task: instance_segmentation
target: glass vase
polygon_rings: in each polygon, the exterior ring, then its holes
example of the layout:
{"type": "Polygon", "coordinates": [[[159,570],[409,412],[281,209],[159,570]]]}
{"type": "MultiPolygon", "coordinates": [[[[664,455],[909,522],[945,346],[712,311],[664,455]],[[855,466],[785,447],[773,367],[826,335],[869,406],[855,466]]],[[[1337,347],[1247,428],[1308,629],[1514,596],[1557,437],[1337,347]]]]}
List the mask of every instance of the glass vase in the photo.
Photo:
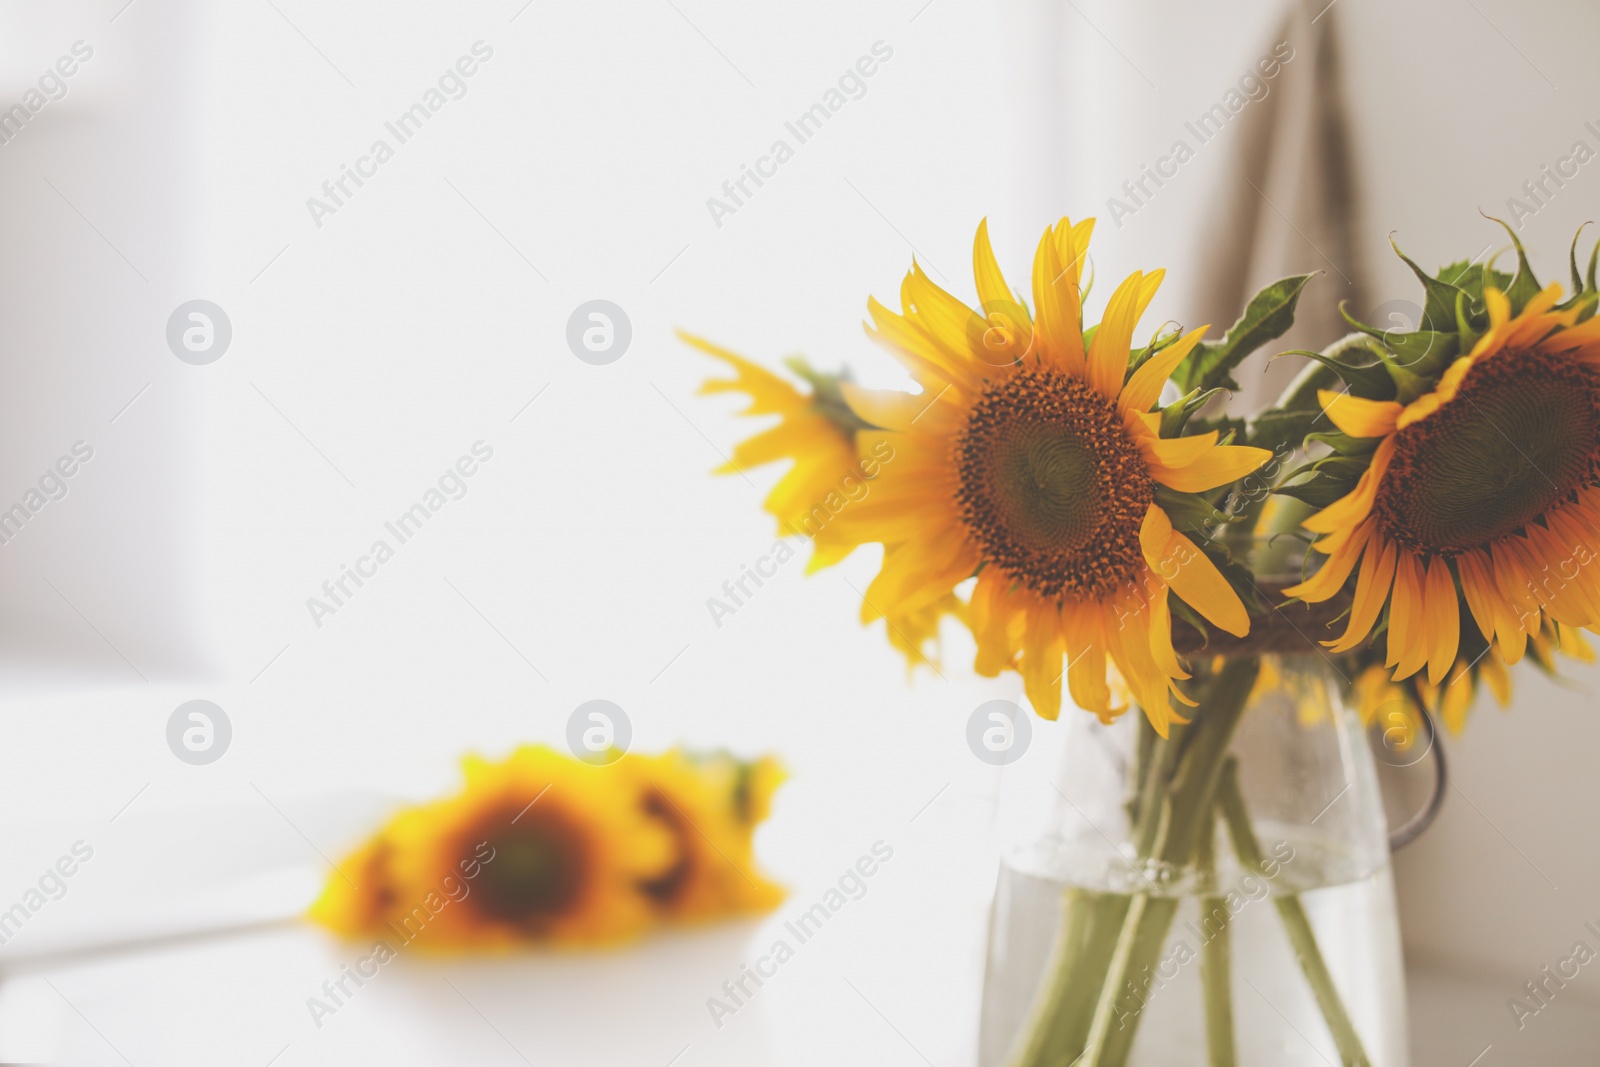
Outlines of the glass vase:
{"type": "Polygon", "coordinates": [[[1333,666],[1316,653],[1215,658],[1185,686],[1200,703],[1162,739],[1135,707],[1111,725],[1069,710],[1053,728],[1056,752],[1036,750],[1002,784],[1002,862],[992,914],[980,1033],[982,1067],[1141,1067],[1210,1065],[1406,1067],[1407,1059],[1403,970],[1383,806],[1370,747],[1333,666]]]}

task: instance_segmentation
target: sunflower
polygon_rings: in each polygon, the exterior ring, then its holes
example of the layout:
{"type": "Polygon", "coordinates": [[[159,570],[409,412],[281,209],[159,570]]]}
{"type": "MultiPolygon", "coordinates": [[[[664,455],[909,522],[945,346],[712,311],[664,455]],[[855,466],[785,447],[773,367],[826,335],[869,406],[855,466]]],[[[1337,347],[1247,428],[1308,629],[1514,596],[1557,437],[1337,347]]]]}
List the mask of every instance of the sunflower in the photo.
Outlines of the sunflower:
{"type": "Polygon", "coordinates": [[[753,832],[769,811],[772,795],[785,776],[777,762],[769,758],[746,764],[725,755],[694,757],[675,750],[656,756],[628,755],[620,762],[637,776],[636,788],[643,811],[670,834],[674,843],[674,860],[666,870],[640,882],[638,887],[663,917],[692,920],[711,918],[728,914],[770,910],[784,898],[783,890],[760,874],[754,861],[753,832]]]}
{"type": "MultiPolygon", "coordinates": [[[[679,330],[680,339],[730,366],[734,377],[709,379],[698,391],[703,395],[734,392],[750,398],[741,414],[751,416],[778,415],[778,423],[739,444],[717,473],[729,474],[784,460],[791,465],[764,500],[764,509],[777,519],[779,536],[806,536],[813,546],[806,573],[813,573],[846,558],[861,542],[848,536],[834,518],[868,493],[883,463],[893,461],[892,445],[877,439],[867,453],[860,452],[860,432],[872,429],[847,406],[842,391],[849,375],[818,372],[800,357],[786,361],[803,388],[726,349],[679,330]]],[[[962,617],[966,608],[954,594],[937,602],[885,619],[890,643],[906,657],[908,671],[925,664],[937,670],[939,626],[946,616],[962,617]]]]}
{"type": "Polygon", "coordinates": [[[985,676],[1016,668],[1035,711],[1049,719],[1058,715],[1064,675],[1075,703],[1107,719],[1119,713],[1107,680],[1108,659],[1162,736],[1173,718],[1168,693],[1191,705],[1174,683],[1187,677],[1172,647],[1170,591],[1213,626],[1241,636],[1250,628],[1245,606],[1209,556],[1173,524],[1167,506],[1235,481],[1270,459],[1268,450],[1220,443],[1218,431],[1177,438],[1163,436],[1162,414],[1152,409],[1167,378],[1200,341],[1206,329],[1159,338],[1130,366],[1132,336],[1164,273],[1134,273],[1112,294],[1102,324],[1085,334],[1079,280],[1093,223],[1063,221],[1043,234],[1034,262],[1032,314],[1014,298],[997,265],[984,223],[977,230],[973,260],[981,314],[940,288],[915,264],[902,285],[902,315],[869,301],[870,333],[898,358],[921,387],[920,395],[862,390],[847,383],[841,389],[852,410],[875,429],[861,432],[857,449],[893,448],[867,496],[836,518],[846,537],[885,546],[881,570],[864,594],[863,618],[902,618],[939,604],[973,576],[966,619],[978,642],[976,669],[985,676]]]}
{"type": "Polygon", "coordinates": [[[654,919],[649,900],[638,891],[639,884],[666,874],[674,861],[674,836],[642,808],[631,776],[614,765],[596,769],[543,746],[523,746],[499,764],[468,756],[462,763],[467,785],[459,795],[402,811],[365,847],[343,865],[312,910],[312,916],[343,934],[379,934],[437,949],[505,946],[528,940],[589,944],[615,941],[637,934],[654,919]]]}
{"type": "Polygon", "coordinates": [[[341,863],[308,913],[313,920],[333,931],[347,937],[363,936],[383,929],[385,923],[396,915],[400,892],[390,865],[394,847],[381,831],[367,841],[341,863]]]}
{"type": "Polygon", "coordinates": [[[1341,435],[1321,472],[1355,479],[1353,487],[1303,522],[1327,559],[1320,571],[1285,594],[1315,603],[1335,596],[1355,573],[1353,603],[1344,635],[1327,643],[1338,653],[1356,648],[1381,629],[1386,648],[1382,663],[1400,681],[1426,670],[1425,685],[1436,691],[1460,661],[1476,664],[1490,651],[1505,663],[1518,663],[1531,644],[1542,664],[1556,648],[1581,656],[1587,648],[1577,630],[1600,624],[1600,523],[1600,320],[1595,319],[1594,261],[1586,285],[1573,270],[1577,295],[1563,304],[1560,285],[1539,286],[1519,242],[1517,275],[1457,264],[1430,278],[1407,260],[1428,288],[1427,322],[1413,335],[1378,335],[1346,351],[1377,355],[1377,364],[1329,358],[1327,368],[1345,379],[1348,391],[1320,390],[1318,400],[1341,435]]]}
{"type": "Polygon", "coordinates": [[[731,457],[716,472],[728,474],[787,459],[792,465],[765,498],[764,509],[777,519],[779,536],[807,536],[814,546],[807,572],[817,571],[847,556],[857,544],[840,538],[831,520],[875,473],[876,464],[857,455],[856,433],[867,426],[851,412],[840,395],[844,377],[815,371],[799,356],[788,361],[789,368],[809,387],[805,390],[728,350],[679,330],[680,339],[726,364],[735,372],[732,378],[709,379],[700,389],[701,395],[732,392],[745,394],[750,402],[741,415],[779,415],[779,423],[736,446],[731,457]]]}

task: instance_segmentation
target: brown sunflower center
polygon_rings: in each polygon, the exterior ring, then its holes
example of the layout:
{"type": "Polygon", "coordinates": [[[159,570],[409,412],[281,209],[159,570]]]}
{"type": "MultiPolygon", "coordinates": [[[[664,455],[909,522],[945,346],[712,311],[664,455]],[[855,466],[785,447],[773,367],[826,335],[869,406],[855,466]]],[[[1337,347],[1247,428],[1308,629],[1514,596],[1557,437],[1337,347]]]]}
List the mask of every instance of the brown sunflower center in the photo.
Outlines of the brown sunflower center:
{"type": "Polygon", "coordinates": [[[485,820],[494,828],[472,839],[485,841],[493,848],[492,859],[484,862],[471,898],[478,912],[486,917],[516,924],[534,924],[561,915],[577,901],[583,890],[589,864],[587,850],[578,831],[551,807],[542,812],[534,809],[507,812],[504,819],[485,820]]]}
{"type": "Polygon", "coordinates": [[[673,838],[677,851],[677,857],[674,863],[659,875],[640,882],[640,889],[649,898],[659,904],[670,904],[680,896],[688,884],[693,865],[689,836],[690,830],[675,804],[659,791],[651,791],[644,799],[643,806],[647,815],[664,825],[673,838]]]}
{"type": "Polygon", "coordinates": [[[1138,531],[1153,499],[1154,485],[1139,450],[1129,438],[1114,405],[1081,379],[1052,371],[1021,371],[989,387],[973,406],[955,448],[960,480],[958,499],[966,524],[982,548],[984,559],[1045,597],[1100,598],[1133,581],[1142,562],[1138,531]]]}
{"type": "Polygon", "coordinates": [[[1521,528],[1600,475],[1600,375],[1567,357],[1531,352],[1507,352],[1472,368],[1456,396],[1428,417],[1395,433],[1395,455],[1377,494],[1375,509],[1384,534],[1414,551],[1450,556],[1491,543],[1521,528]]]}

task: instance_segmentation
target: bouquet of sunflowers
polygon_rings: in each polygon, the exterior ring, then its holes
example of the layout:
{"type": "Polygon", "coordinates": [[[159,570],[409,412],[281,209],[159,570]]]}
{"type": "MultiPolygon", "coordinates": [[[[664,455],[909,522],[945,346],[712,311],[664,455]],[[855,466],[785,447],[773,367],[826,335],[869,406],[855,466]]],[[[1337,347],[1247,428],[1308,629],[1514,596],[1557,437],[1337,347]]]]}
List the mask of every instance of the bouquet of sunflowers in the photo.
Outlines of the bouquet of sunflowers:
{"type": "Polygon", "coordinates": [[[769,910],[782,900],[783,891],[759,872],[754,859],[753,831],[766,817],[784,773],[772,757],[744,763],[724,754],[701,756],[675,750],[656,756],[625,754],[596,766],[541,746],[523,746],[497,764],[472,755],[463,760],[465,788],[454,796],[402,810],[339,866],[310,912],[313,919],[347,938],[371,939],[382,963],[410,945],[438,952],[509,948],[522,944],[595,945],[624,941],[656,926],[769,910]]]}
{"type": "MultiPolygon", "coordinates": [[[[901,286],[899,313],[870,300],[868,333],[904,365],[917,391],[873,391],[795,360],[791,380],[697,337],[684,338],[732,370],[704,389],[748,396],[747,413],[779,420],[732,451],[727,471],[787,460],[790,465],[764,502],[783,534],[811,541],[813,569],[837,563],[862,545],[881,545],[879,571],[862,597],[861,621],[884,620],[888,638],[915,665],[934,661],[947,618],[971,632],[978,675],[1015,672],[1035,713],[1056,720],[1064,698],[1108,724],[1135,707],[1142,720],[1131,772],[1126,855],[1152,889],[1067,894],[1059,937],[1007,1062],[1015,1067],[1126,1064],[1140,1023],[1138,979],[1159,965],[1175,911],[1156,883],[1187,872],[1213,876],[1224,837],[1245,871],[1267,864],[1230,746],[1252,696],[1285,684],[1272,665],[1283,653],[1319,657],[1333,666],[1346,701],[1370,722],[1384,708],[1405,722],[1407,739],[1438,716],[1459,730],[1479,681],[1508,701],[1508,667],[1528,656],[1550,670],[1556,652],[1592,660],[1581,630],[1600,625],[1600,577],[1587,566],[1600,551],[1600,334],[1595,254],[1580,274],[1574,238],[1571,293],[1538,283],[1515,233],[1516,270],[1461,261],[1430,275],[1406,258],[1425,290],[1418,329],[1402,333],[1361,324],[1323,350],[1298,352],[1306,367],[1272,407],[1243,417],[1222,410],[1241,362],[1286,332],[1310,276],[1289,277],[1260,292],[1221,339],[1202,328],[1137,331],[1164,275],[1134,273],[1112,291],[1097,325],[1085,322],[1085,264],[1093,221],[1062,221],[1041,236],[1027,294],[1007,283],[981,224],[973,248],[976,307],[947,292],[914,265],[901,286]]],[[[1374,1063],[1329,971],[1326,954],[1296,894],[1285,893],[1275,907],[1337,1053],[1345,1064],[1374,1063]]],[[[1207,958],[1205,1013],[1208,1063],[1236,1062],[1227,960],[1207,958]]]]}

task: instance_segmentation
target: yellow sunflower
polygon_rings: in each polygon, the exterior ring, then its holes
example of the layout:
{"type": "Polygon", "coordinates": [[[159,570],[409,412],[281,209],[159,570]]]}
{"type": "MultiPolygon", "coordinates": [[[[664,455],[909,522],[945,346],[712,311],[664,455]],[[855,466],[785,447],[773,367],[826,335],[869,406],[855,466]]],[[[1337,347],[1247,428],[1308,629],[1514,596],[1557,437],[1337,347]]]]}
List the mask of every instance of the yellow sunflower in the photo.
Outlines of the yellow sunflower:
{"type": "Polygon", "coordinates": [[[462,763],[467,785],[459,795],[402,811],[340,869],[312,910],[311,916],[343,934],[373,934],[438,950],[507,946],[526,941],[593,944],[622,940],[643,930],[653,919],[651,904],[637,886],[668,871],[675,858],[674,835],[643,809],[631,774],[615,765],[594,768],[542,746],[523,746],[499,764],[468,756],[462,763]]]}
{"type": "Polygon", "coordinates": [[[857,454],[856,433],[865,426],[848,408],[839,393],[842,377],[820,373],[796,357],[788,366],[811,387],[807,392],[733,352],[679,330],[680,339],[729,365],[735,376],[708,380],[699,390],[702,395],[732,392],[745,394],[750,402],[741,415],[779,415],[779,423],[736,446],[731,457],[716,472],[727,474],[787,459],[793,464],[764,499],[764,508],[777,519],[779,536],[804,536],[811,540],[813,548],[808,574],[847,557],[857,544],[841,538],[831,518],[861,492],[867,480],[876,474],[877,461],[857,454]]]}
{"type": "MultiPolygon", "coordinates": [[[[777,415],[778,423],[739,444],[717,473],[729,474],[776,462],[789,461],[790,466],[764,500],[764,508],[777,519],[779,536],[804,536],[812,542],[812,553],[806,569],[809,574],[838,562],[860,545],[833,519],[869,494],[882,465],[894,459],[892,445],[876,438],[865,453],[860,448],[859,433],[871,428],[847,406],[841,390],[849,378],[815,371],[799,357],[788,361],[789,368],[806,386],[805,390],[729,350],[679,330],[680,339],[727,364],[734,372],[733,377],[707,380],[699,390],[702,395],[734,392],[750,398],[741,414],[752,416],[777,415]]],[[[946,616],[964,617],[965,607],[953,594],[933,604],[885,619],[890,643],[906,657],[908,671],[925,664],[938,669],[939,626],[946,616]]]]}
{"type": "Polygon", "coordinates": [[[626,755],[621,763],[638,777],[636,787],[643,811],[672,835],[675,859],[666,870],[639,883],[640,890],[664,917],[692,920],[769,910],[783,900],[783,890],[760,874],[754,859],[753,832],[770,809],[772,795],[784,777],[780,765],[770,758],[744,764],[724,755],[695,758],[675,749],[657,756],[626,755]]]}
{"type": "Polygon", "coordinates": [[[396,916],[400,895],[390,863],[394,849],[383,832],[379,832],[341,862],[308,913],[313,920],[344,937],[366,936],[384,928],[385,923],[396,916]]]}
{"type": "Polygon", "coordinates": [[[1063,221],[1043,234],[1034,263],[1031,315],[1005,284],[983,224],[977,230],[973,260],[981,315],[936,285],[915,264],[902,285],[902,315],[871,301],[872,334],[901,361],[921,387],[920,395],[841,387],[854,413],[877,429],[860,431],[862,453],[887,443],[895,459],[882,465],[868,495],[835,519],[848,538],[885,545],[881,570],[864,595],[863,618],[901,618],[943,602],[957,586],[976,575],[967,610],[982,675],[1017,668],[1036,712],[1049,719],[1058,715],[1063,675],[1077,704],[1107,719],[1120,712],[1107,681],[1108,658],[1161,734],[1173,719],[1168,692],[1189,703],[1174,683],[1187,677],[1172,647],[1169,589],[1213,625],[1241,637],[1250,627],[1245,607],[1212,560],[1174,525],[1157,495],[1199,493],[1233,482],[1270,459],[1266,449],[1221,444],[1217,431],[1182,438],[1164,438],[1156,400],[1169,375],[1200,341],[1204,328],[1155,346],[1130,370],[1132,336],[1164,273],[1134,273],[1111,296],[1102,323],[1085,334],[1079,282],[1093,221],[1063,221]]]}
{"type": "MultiPolygon", "coordinates": [[[[1417,366],[1402,369],[1394,399],[1322,390],[1318,396],[1328,417],[1346,437],[1375,445],[1354,489],[1303,522],[1328,560],[1310,579],[1284,592],[1313,603],[1333,597],[1356,574],[1353,604],[1344,636],[1329,643],[1336,652],[1356,648],[1373,633],[1387,604],[1384,664],[1398,681],[1426,669],[1426,685],[1436,688],[1449,676],[1471,634],[1464,634],[1458,593],[1483,640],[1506,664],[1518,662],[1528,648],[1587,649],[1576,629],[1600,623],[1600,519],[1600,321],[1592,317],[1593,291],[1563,305],[1560,286],[1517,285],[1530,277],[1524,256],[1517,282],[1482,285],[1487,328],[1440,372],[1417,382],[1417,366]],[[1524,290],[1518,309],[1509,294],[1524,290]]],[[[1473,339],[1462,290],[1461,336],[1473,339]]]]}

